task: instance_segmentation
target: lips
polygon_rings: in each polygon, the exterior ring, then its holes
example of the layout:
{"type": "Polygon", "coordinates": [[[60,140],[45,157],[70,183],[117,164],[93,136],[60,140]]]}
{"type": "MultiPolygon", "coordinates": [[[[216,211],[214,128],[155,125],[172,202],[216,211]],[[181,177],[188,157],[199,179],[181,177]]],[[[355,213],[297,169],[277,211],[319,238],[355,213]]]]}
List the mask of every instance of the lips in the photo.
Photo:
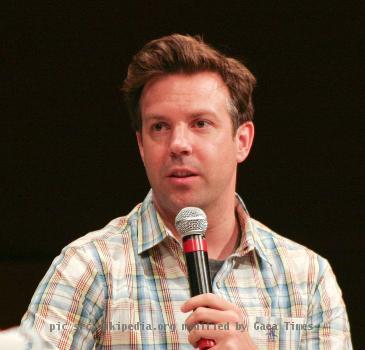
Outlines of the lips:
{"type": "Polygon", "coordinates": [[[176,171],[172,172],[169,176],[172,177],[182,178],[192,176],[196,176],[196,174],[192,172],[188,171],[176,171]]]}
{"type": "Polygon", "coordinates": [[[173,178],[186,178],[196,176],[198,175],[196,171],[192,169],[182,168],[176,168],[178,169],[173,169],[168,173],[168,177],[173,178]]]}

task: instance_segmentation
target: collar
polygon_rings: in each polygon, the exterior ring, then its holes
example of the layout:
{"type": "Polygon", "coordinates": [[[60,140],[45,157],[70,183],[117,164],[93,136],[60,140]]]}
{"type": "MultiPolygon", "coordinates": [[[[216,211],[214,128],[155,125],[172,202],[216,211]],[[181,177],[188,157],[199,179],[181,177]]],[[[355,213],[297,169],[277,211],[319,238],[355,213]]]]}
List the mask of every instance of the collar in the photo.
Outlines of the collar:
{"type": "Polygon", "coordinates": [[[149,249],[157,245],[165,239],[168,235],[167,229],[164,224],[153,203],[152,197],[152,189],[151,189],[142,203],[138,210],[137,228],[138,246],[138,255],[149,249]]]}
{"type": "MultiPolygon", "coordinates": [[[[141,254],[146,251],[159,244],[168,237],[173,237],[164,224],[153,203],[153,194],[151,188],[138,210],[137,228],[138,244],[138,254],[141,254]]],[[[241,237],[241,241],[233,256],[242,256],[253,250],[257,251],[260,257],[269,262],[267,256],[265,249],[260,239],[260,237],[243,201],[240,196],[236,192],[236,205],[235,209],[239,222],[242,234],[241,237]]]]}
{"type": "Polygon", "coordinates": [[[240,196],[236,192],[236,205],[235,210],[239,223],[241,231],[241,241],[235,252],[232,256],[237,256],[241,257],[251,251],[256,251],[259,256],[266,261],[271,265],[269,258],[268,260],[266,249],[262,242],[259,234],[256,228],[256,224],[249,214],[245,204],[240,196]]]}

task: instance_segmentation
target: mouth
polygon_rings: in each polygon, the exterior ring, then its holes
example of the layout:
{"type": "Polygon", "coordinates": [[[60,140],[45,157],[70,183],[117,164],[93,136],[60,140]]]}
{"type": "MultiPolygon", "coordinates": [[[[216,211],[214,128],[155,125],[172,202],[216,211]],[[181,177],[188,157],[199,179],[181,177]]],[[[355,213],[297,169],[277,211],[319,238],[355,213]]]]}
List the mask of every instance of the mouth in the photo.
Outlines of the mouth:
{"type": "Polygon", "coordinates": [[[195,172],[191,170],[187,169],[175,169],[169,173],[168,178],[171,182],[172,184],[177,185],[191,185],[195,180],[198,176],[199,175],[195,172]]]}
{"type": "Polygon", "coordinates": [[[185,178],[195,176],[197,176],[198,175],[190,171],[178,170],[180,171],[173,171],[169,176],[169,177],[176,178],[185,178]]]}

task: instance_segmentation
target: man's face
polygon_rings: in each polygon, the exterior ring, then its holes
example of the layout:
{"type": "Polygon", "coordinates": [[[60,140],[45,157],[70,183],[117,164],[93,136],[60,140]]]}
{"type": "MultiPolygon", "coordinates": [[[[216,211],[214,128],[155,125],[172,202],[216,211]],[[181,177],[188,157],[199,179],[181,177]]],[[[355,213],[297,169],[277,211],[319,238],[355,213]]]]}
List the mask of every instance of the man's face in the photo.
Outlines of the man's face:
{"type": "Polygon", "coordinates": [[[228,200],[234,200],[237,163],[242,162],[247,156],[252,143],[253,135],[253,126],[251,122],[241,125],[233,137],[232,123],[228,108],[229,96],[229,91],[218,74],[211,72],[202,72],[191,75],[179,74],[173,74],[155,78],[147,83],[142,93],[140,104],[142,123],[142,131],[136,134],[140,152],[154,196],[154,202],[157,208],[169,215],[175,215],[182,208],[188,206],[196,206],[208,211],[211,206],[224,204],[228,200]]]}

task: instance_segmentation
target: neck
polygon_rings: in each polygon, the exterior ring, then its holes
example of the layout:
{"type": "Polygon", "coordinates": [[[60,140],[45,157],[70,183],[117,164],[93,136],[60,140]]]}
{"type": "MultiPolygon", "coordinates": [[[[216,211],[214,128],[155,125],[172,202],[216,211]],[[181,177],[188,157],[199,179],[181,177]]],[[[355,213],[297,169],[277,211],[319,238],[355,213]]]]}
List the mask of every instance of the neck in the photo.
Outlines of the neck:
{"type": "MultiPolygon", "coordinates": [[[[225,202],[221,201],[222,205],[217,205],[203,209],[207,215],[208,223],[208,228],[206,234],[206,239],[208,247],[209,258],[220,260],[223,260],[229,256],[235,250],[237,242],[240,236],[240,229],[238,220],[236,219],[235,208],[235,204],[236,200],[234,194],[231,200],[225,202]]],[[[180,242],[181,238],[174,225],[175,213],[170,215],[163,210],[155,203],[156,208],[164,223],[167,227],[180,242]]]]}
{"type": "Polygon", "coordinates": [[[238,221],[236,218],[235,209],[235,198],[233,197],[231,201],[222,204],[221,208],[217,208],[212,212],[207,213],[209,226],[206,234],[206,238],[208,247],[209,257],[213,259],[223,260],[233,253],[236,247],[236,244],[240,234],[240,229],[238,221]]]}

